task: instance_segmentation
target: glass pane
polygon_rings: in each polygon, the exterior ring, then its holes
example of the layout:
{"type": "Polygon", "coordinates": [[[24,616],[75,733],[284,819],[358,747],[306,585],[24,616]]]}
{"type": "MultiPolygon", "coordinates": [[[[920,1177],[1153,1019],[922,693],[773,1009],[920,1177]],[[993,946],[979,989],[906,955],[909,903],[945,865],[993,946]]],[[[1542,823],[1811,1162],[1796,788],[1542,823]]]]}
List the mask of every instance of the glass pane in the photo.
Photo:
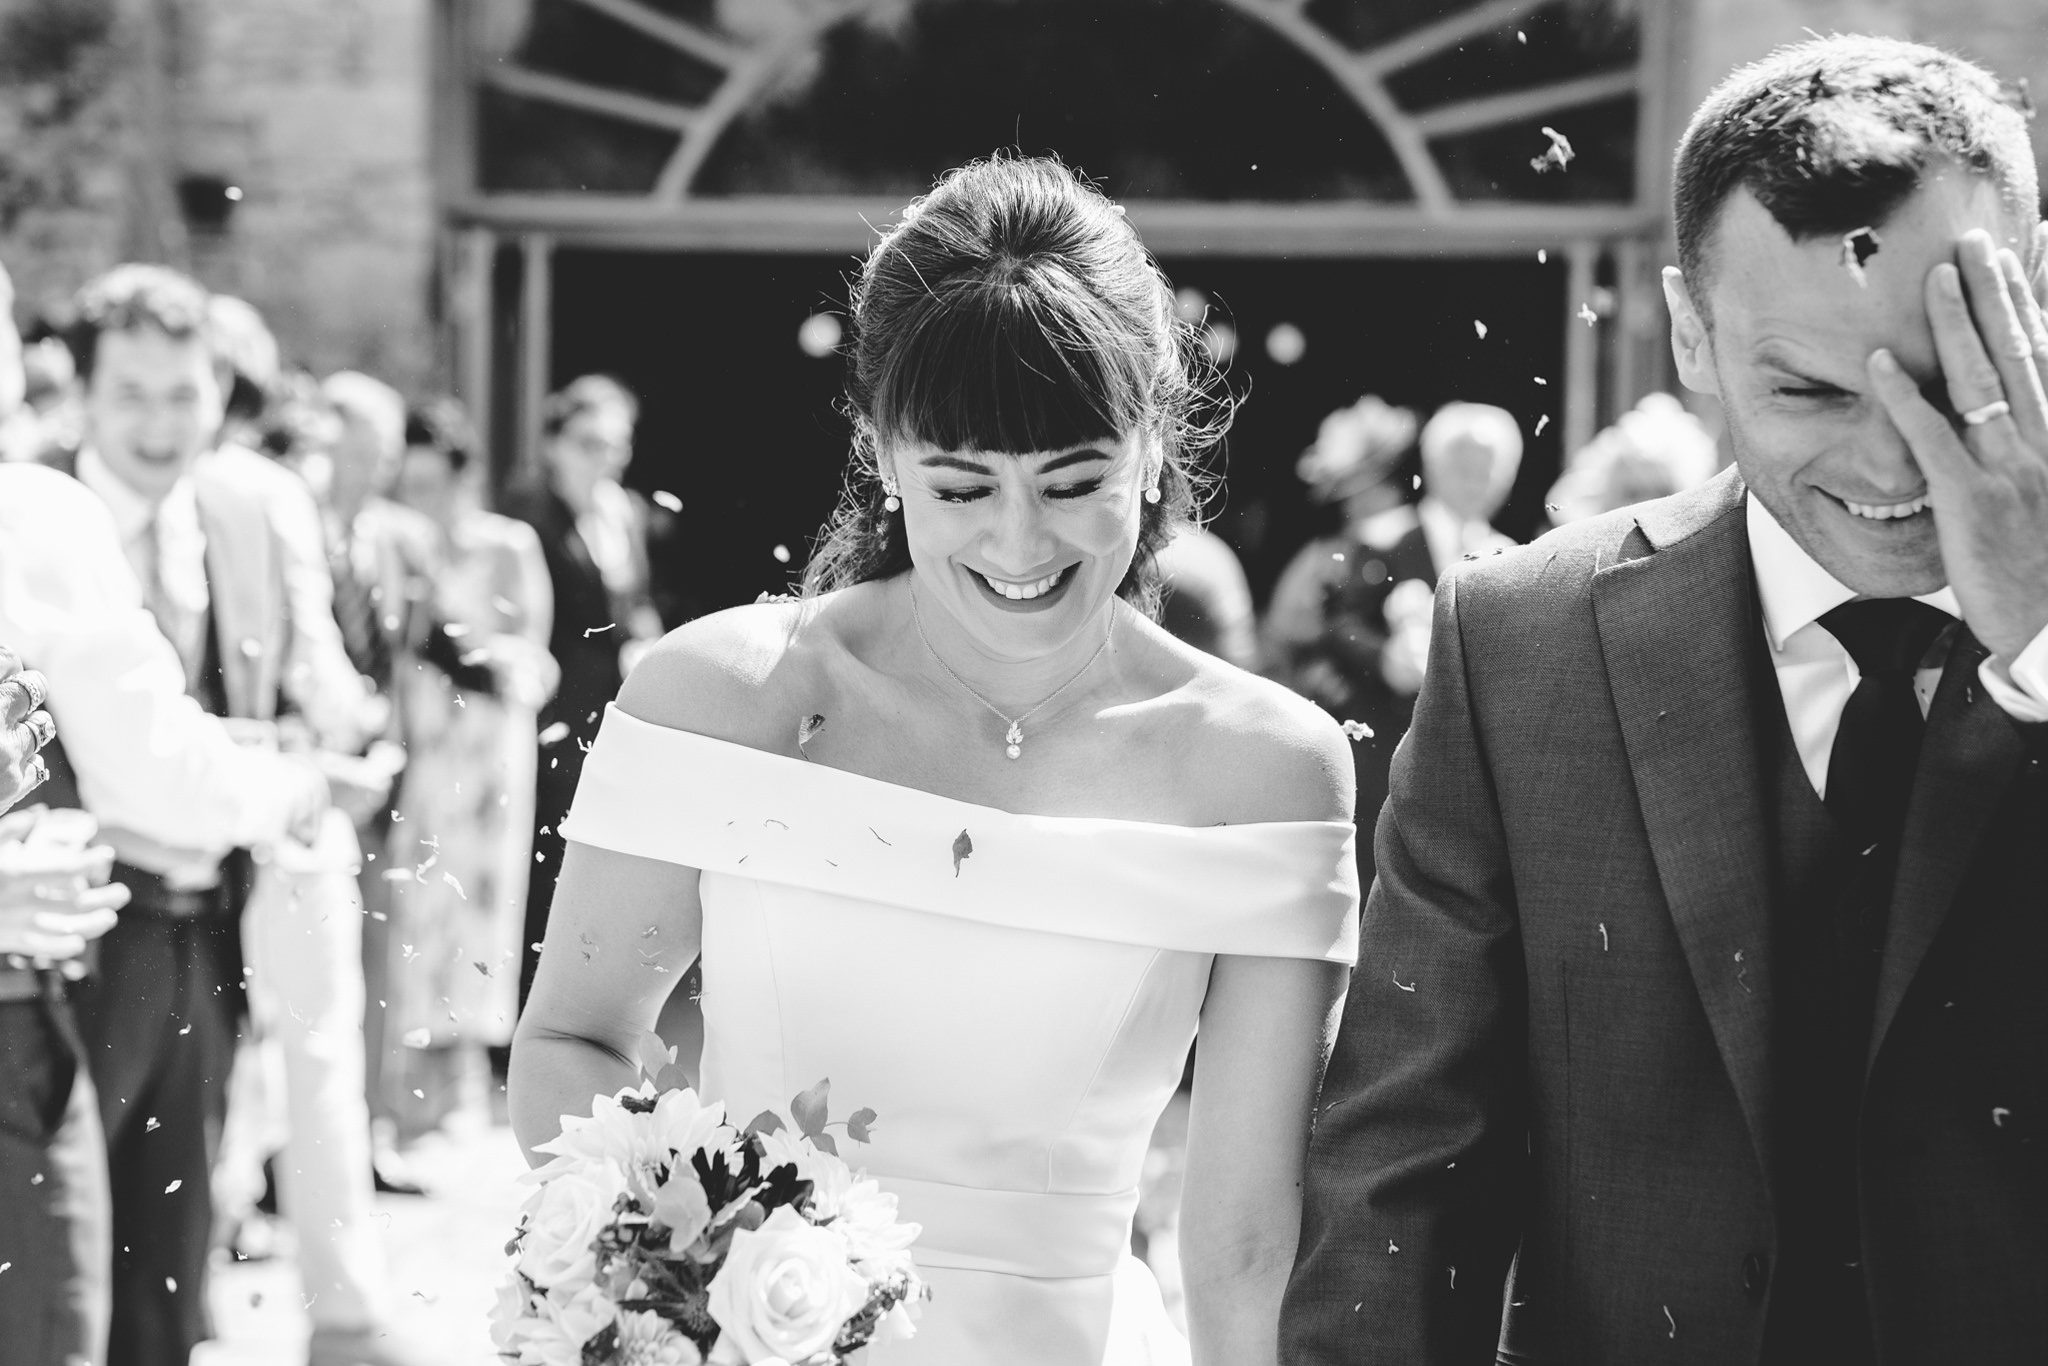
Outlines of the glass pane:
{"type": "Polygon", "coordinates": [[[1418,112],[1437,105],[1548,84],[1580,76],[1631,68],[1637,60],[1639,23],[1629,0],[1567,0],[1469,38],[1389,77],[1386,86],[1405,110],[1418,112]]]}
{"type": "Polygon", "coordinates": [[[1571,109],[1554,111],[1521,123],[1435,140],[1430,146],[1455,196],[1462,200],[1504,200],[1545,203],[1624,203],[1633,200],[1637,102],[1633,95],[1571,109]],[[1533,163],[1543,160],[1552,144],[1541,128],[1547,125],[1566,137],[1574,154],[1564,168],[1548,162],[1540,172],[1533,163]]]}
{"type": "Polygon", "coordinates": [[[514,95],[487,87],[478,96],[479,185],[488,192],[586,191],[600,193],[644,194],[650,191],[676,145],[678,137],[672,132],[514,95]]]}
{"type": "Polygon", "coordinates": [[[902,10],[884,6],[888,21],[851,21],[830,32],[813,60],[767,102],[742,116],[714,149],[693,191],[705,195],[839,193],[909,197],[948,167],[1005,147],[1056,152],[1121,196],[1220,200],[1409,199],[1410,190],[1380,132],[1317,63],[1271,30],[1217,0],[946,0],[902,10]]]}
{"type": "Polygon", "coordinates": [[[725,73],[660,40],[569,0],[536,0],[525,39],[512,58],[519,66],[690,107],[700,106],[714,94],[725,73]]]}

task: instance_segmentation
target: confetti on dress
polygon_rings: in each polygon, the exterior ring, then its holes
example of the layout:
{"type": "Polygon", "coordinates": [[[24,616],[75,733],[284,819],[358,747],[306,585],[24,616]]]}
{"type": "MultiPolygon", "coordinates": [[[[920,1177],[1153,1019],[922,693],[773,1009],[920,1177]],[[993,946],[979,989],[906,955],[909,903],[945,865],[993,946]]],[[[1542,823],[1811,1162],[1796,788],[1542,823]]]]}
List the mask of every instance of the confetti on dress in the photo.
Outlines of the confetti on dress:
{"type": "Polygon", "coordinates": [[[963,861],[972,855],[974,848],[969,832],[964,828],[952,843],[952,856],[955,875],[958,878],[963,861]]]}
{"type": "Polygon", "coordinates": [[[1868,260],[1880,250],[1881,240],[1873,228],[1864,226],[1845,234],[1841,242],[1841,264],[1859,286],[1867,288],[1868,284],[1867,274],[1864,267],[1868,260]]]}
{"type": "Polygon", "coordinates": [[[797,730],[797,741],[801,755],[805,746],[820,732],[826,723],[825,715],[815,713],[805,717],[799,722],[797,730]]]}
{"type": "Polygon", "coordinates": [[[1539,174],[1547,173],[1553,166],[1562,172],[1576,155],[1567,137],[1549,126],[1543,126],[1540,131],[1550,140],[1550,145],[1543,154],[1530,160],[1531,168],[1539,174]]]}

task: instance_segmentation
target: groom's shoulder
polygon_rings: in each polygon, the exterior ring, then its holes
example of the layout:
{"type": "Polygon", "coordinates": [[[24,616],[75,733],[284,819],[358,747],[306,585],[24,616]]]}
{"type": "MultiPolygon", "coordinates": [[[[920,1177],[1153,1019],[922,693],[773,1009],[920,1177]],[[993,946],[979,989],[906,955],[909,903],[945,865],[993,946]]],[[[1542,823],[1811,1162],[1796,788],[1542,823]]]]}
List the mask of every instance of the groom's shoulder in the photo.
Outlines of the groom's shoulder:
{"type": "Polygon", "coordinates": [[[1589,610],[1593,582],[1605,570],[1649,555],[1708,530],[1742,508],[1743,487],[1733,470],[1698,488],[1569,523],[1524,546],[1514,547],[1455,567],[1460,613],[1494,607],[1519,615],[1589,610]]]}

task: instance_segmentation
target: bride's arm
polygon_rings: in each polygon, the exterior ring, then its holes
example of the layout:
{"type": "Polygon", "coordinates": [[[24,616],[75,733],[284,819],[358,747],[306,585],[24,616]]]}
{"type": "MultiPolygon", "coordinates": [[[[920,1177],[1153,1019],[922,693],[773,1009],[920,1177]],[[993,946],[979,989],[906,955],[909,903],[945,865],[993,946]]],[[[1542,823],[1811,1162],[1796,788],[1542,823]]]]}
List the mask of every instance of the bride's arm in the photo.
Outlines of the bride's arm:
{"type": "MultiPolygon", "coordinates": [[[[1217,956],[1200,1018],[1180,1230],[1180,1253],[1195,1366],[1272,1366],[1277,1360],[1279,1313],[1296,1250],[1312,1110],[1335,1034],[1350,973],[1341,963],[1275,957],[1217,956]]],[[[1253,727],[1260,741],[1217,765],[1253,809],[1240,819],[1350,821],[1355,788],[1350,746],[1328,714],[1276,689],[1266,724],[1253,727]]]]}
{"type": "Polygon", "coordinates": [[[567,846],[532,990],[513,1039],[507,1098],[514,1132],[534,1166],[547,1159],[533,1147],[557,1135],[562,1114],[589,1114],[593,1094],[610,1095],[637,1079],[636,1046],[643,1031],[652,1029],[670,991],[697,956],[702,938],[697,871],[693,869],[571,842],[567,846]]]}
{"type": "Polygon", "coordinates": [[[1340,964],[1279,958],[1218,957],[1200,1022],[1181,1217],[1180,1254],[1195,1366],[1269,1366],[1277,1361],[1277,1331],[1281,1300],[1293,1265],[1299,1229],[1304,1165],[1313,1105],[1343,1002],[1349,972],[1340,964]]]}

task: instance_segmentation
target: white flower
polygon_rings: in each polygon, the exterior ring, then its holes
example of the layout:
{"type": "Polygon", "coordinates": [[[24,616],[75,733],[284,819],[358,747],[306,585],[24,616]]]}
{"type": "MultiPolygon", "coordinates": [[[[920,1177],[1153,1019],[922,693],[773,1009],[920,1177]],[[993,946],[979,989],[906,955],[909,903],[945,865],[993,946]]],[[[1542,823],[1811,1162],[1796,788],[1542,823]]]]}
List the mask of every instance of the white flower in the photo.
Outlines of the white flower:
{"type": "Polygon", "coordinates": [[[693,1170],[678,1165],[671,1173],[670,1178],[656,1190],[652,1203],[652,1218],[671,1229],[670,1246],[671,1255],[679,1256],[705,1233],[711,1222],[712,1210],[693,1170]]]}
{"type": "Polygon", "coordinates": [[[494,1345],[502,1351],[512,1349],[516,1342],[519,1323],[527,1314],[531,1298],[523,1282],[515,1275],[500,1285],[489,1318],[490,1332],[494,1345]]]}
{"type": "Polygon", "coordinates": [[[703,1105],[694,1091],[683,1089],[657,1095],[650,1081],[636,1090],[624,1089],[614,1097],[594,1096],[589,1117],[563,1116],[561,1134],[536,1148],[555,1157],[526,1179],[544,1181],[588,1163],[612,1161],[625,1173],[627,1188],[644,1210],[652,1201],[660,1172],[675,1162],[687,1166],[689,1156],[702,1147],[715,1152],[733,1146],[737,1138],[725,1125],[723,1104],[703,1105]],[[655,1101],[652,1113],[635,1113],[626,1109],[618,1098],[630,1095],[655,1101]]]}
{"type": "Polygon", "coordinates": [[[823,1165],[814,1178],[813,1209],[816,1217],[846,1241],[851,1261],[865,1277],[880,1280],[897,1273],[914,1274],[914,1264],[908,1249],[921,1232],[919,1224],[898,1221],[898,1197],[882,1190],[875,1179],[850,1175],[843,1164],[835,1164],[837,1171],[823,1165]]]}
{"type": "Polygon", "coordinates": [[[618,1322],[618,1351],[615,1360],[618,1366],[701,1366],[703,1357],[693,1342],[657,1313],[630,1311],[620,1315],[618,1322]]]}
{"type": "Polygon", "coordinates": [[[914,1301],[904,1300],[896,1303],[878,1319],[869,1345],[875,1345],[908,1340],[916,1335],[915,1316],[911,1306],[914,1301]]]}
{"type": "Polygon", "coordinates": [[[590,1283],[596,1272],[594,1242],[614,1221],[613,1208],[624,1187],[624,1177],[615,1163],[607,1161],[556,1172],[527,1203],[524,1236],[517,1263],[518,1269],[543,1290],[573,1292],[590,1283]]]}
{"type": "Polygon", "coordinates": [[[736,1232],[727,1259],[709,1286],[708,1311],[723,1331],[721,1346],[729,1339],[750,1366],[758,1366],[771,1357],[796,1362],[828,1350],[847,1320],[865,1307],[868,1285],[849,1265],[846,1244],[836,1233],[809,1224],[789,1206],[776,1209],[758,1230],[736,1232]]]}
{"type": "Polygon", "coordinates": [[[521,1366],[582,1366],[584,1344],[614,1321],[617,1311],[611,1300],[593,1285],[586,1285],[573,1296],[543,1299],[535,1316],[521,1321],[515,1331],[521,1366]]]}
{"type": "Polygon", "coordinates": [[[817,1150],[805,1137],[782,1130],[758,1134],[764,1150],[760,1170],[767,1176],[783,1165],[794,1166],[799,1180],[816,1180],[820,1166],[838,1165],[844,1171],[844,1165],[817,1150]]]}

